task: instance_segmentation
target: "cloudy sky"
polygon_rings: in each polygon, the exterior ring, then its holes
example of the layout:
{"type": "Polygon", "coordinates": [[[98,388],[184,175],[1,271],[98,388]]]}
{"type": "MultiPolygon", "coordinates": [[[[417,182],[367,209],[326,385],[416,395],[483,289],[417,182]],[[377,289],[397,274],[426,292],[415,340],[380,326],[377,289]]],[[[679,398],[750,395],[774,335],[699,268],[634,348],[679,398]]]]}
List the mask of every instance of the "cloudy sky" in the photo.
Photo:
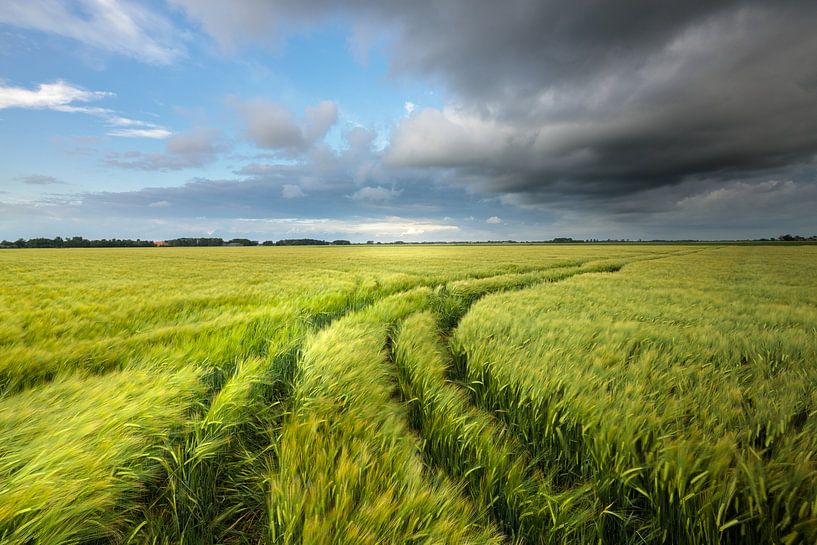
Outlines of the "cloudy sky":
{"type": "Polygon", "coordinates": [[[598,238],[738,238],[817,233],[817,1],[506,0],[417,0],[410,2],[307,0],[72,0],[2,0],[0,14],[0,238],[43,236],[134,237],[216,236],[267,239],[306,237],[369,240],[536,240],[562,236],[598,238]]]}

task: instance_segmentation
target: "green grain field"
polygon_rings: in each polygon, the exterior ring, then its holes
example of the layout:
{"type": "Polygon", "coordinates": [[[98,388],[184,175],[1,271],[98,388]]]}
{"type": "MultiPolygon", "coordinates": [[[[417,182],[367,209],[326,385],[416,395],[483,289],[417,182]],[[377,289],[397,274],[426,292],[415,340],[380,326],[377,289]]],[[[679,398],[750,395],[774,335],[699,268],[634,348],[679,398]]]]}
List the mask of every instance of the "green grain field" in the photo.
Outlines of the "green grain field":
{"type": "Polygon", "coordinates": [[[674,544],[817,544],[817,246],[751,245],[587,245],[405,246],[7,250],[0,252],[0,544],[104,544],[674,544]]]}

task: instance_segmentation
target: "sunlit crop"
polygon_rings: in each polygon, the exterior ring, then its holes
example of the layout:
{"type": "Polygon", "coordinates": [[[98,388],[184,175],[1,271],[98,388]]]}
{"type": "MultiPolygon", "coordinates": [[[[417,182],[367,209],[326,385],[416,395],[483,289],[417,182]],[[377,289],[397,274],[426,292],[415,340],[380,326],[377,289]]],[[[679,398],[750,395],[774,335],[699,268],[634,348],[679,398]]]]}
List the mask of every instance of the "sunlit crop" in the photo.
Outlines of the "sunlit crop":
{"type": "Polygon", "coordinates": [[[815,247],[637,245],[566,245],[558,246],[484,246],[6,250],[0,256],[0,544],[103,543],[345,543],[549,543],[814,543],[817,538],[817,254],[815,247]]]}

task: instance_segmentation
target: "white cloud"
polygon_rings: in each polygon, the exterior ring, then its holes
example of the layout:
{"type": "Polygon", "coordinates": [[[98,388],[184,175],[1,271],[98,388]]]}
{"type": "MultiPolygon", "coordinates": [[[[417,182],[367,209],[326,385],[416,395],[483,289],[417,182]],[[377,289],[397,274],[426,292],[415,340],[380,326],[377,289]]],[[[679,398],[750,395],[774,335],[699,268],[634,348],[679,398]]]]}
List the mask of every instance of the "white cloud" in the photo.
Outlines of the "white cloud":
{"type": "Polygon", "coordinates": [[[162,139],[170,137],[173,133],[167,129],[159,128],[153,128],[151,129],[119,129],[110,131],[106,134],[112,136],[130,138],[139,137],[139,138],[162,139]]]}
{"type": "Polygon", "coordinates": [[[310,234],[337,233],[351,235],[378,237],[417,237],[428,234],[457,233],[460,229],[457,225],[440,223],[433,221],[390,216],[385,218],[364,218],[357,220],[352,219],[302,218],[248,219],[239,220],[247,229],[261,233],[265,232],[295,234],[310,234]]]}
{"type": "Polygon", "coordinates": [[[108,116],[107,121],[110,125],[114,126],[127,127],[155,127],[156,125],[151,123],[139,120],[123,117],[116,115],[112,114],[108,116]]]}
{"type": "Polygon", "coordinates": [[[6,86],[0,86],[0,109],[9,108],[44,109],[50,109],[60,111],[86,111],[83,107],[74,106],[73,103],[94,101],[113,95],[113,93],[93,91],[89,91],[60,80],[51,83],[40,84],[34,89],[28,89],[20,87],[6,86]]]}
{"type": "Polygon", "coordinates": [[[151,208],[166,208],[171,206],[171,202],[164,200],[159,201],[153,202],[148,205],[151,208]]]}
{"type": "Polygon", "coordinates": [[[282,197],[288,199],[301,198],[306,196],[300,186],[292,184],[284,184],[281,191],[282,197]]]}
{"type": "Polygon", "coordinates": [[[161,139],[171,136],[172,132],[165,128],[155,124],[121,116],[111,109],[91,106],[77,105],[114,96],[114,93],[99,91],[90,91],[62,80],[58,80],[52,83],[42,83],[31,89],[20,87],[0,85],[0,108],[44,109],[68,113],[81,113],[101,118],[108,124],[115,127],[141,127],[110,130],[107,135],[121,137],[137,137],[161,139]]]}
{"type": "Polygon", "coordinates": [[[404,107],[406,114],[407,115],[411,115],[414,111],[416,107],[416,106],[413,102],[407,101],[404,103],[404,107]]]}
{"type": "Polygon", "coordinates": [[[529,144],[530,136],[515,129],[452,107],[442,109],[426,108],[402,119],[393,132],[387,158],[390,163],[399,166],[438,166],[443,167],[460,166],[464,164],[484,164],[503,156],[520,144],[529,144]]]}
{"type": "Polygon", "coordinates": [[[156,64],[168,64],[183,55],[183,49],[178,40],[179,31],[166,19],[158,15],[143,5],[125,0],[78,0],[71,2],[59,0],[3,0],[0,4],[0,23],[51,33],[75,40],[94,48],[131,57],[141,61],[156,64]]]}
{"type": "Polygon", "coordinates": [[[487,222],[485,223],[497,225],[495,224],[501,224],[502,222],[501,218],[497,216],[491,216],[485,221],[487,222]]]}
{"type": "Polygon", "coordinates": [[[365,201],[379,203],[391,201],[399,196],[403,191],[392,188],[387,188],[380,186],[376,187],[364,187],[351,194],[350,198],[356,201],[365,201]]]}

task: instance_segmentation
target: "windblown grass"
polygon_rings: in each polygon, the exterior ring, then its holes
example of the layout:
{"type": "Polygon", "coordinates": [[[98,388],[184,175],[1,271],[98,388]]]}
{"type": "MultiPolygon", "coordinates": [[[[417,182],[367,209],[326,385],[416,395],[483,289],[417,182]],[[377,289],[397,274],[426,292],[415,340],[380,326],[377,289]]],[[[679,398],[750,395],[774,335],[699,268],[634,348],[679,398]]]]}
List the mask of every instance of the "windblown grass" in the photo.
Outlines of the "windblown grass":
{"type": "Polygon", "coordinates": [[[15,544],[133,544],[590,543],[814,543],[817,538],[817,366],[817,254],[813,247],[613,246],[550,246],[149,249],[0,251],[0,542],[15,544]]]}
{"type": "Polygon", "coordinates": [[[418,313],[407,319],[401,326],[395,347],[395,361],[398,369],[400,390],[408,405],[409,423],[422,435],[424,455],[429,464],[464,482],[473,504],[485,507],[493,520],[512,541],[535,544],[589,542],[595,533],[593,525],[603,526],[604,506],[593,508],[589,487],[560,492],[555,490],[548,476],[539,471],[538,464],[508,430],[491,416],[470,406],[467,395],[446,379],[450,371],[447,351],[438,338],[436,319],[431,313],[418,313]]]}
{"type": "Polygon", "coordinates": [[[387,298],[367,310],[340,320],[315,336],[305,349],[293,398],[293,412],[283,427],[268,474],[269,498],[268,502],[270,543],[500,543],[492,530],[481,525],[479,511],[462,499],[456,489],[439,477],[425,471],[418,456],[416,442],[406,429],[403,408],[393,400],[393,377],[389,373],[388,353],[384,348],[391,327],[400,319],[427,306],[432,295],[429,289],[415,291],[387,298]]]}
{"type": "Polygon", "coordinates": [[[546,286],[488,298],[476,305],[458,327],[454,343],[478,405],[497,412],[528,445],[531,451],[558,469],[558,479],[566,486],[580,482],[594,482],[598,493],[622,513],[648,517],[659,533],[654,540],[690,543],[813,542],[817,525],[815,466],[817,367],[817,314],[813,252],[808,249],[780,249],[773,263],[756,250],[729,248],[698,255],[635,263],[613,276],[587,275],[566,281],[554,289],[546,286]]]}
{"type": "Polygon", "coordinates": [[[269,322],[298,319],[305,313],[318,325],[339,314],[397,292],[420,286],[436,286],[454,280],[542,270],[568,262],[581,263],[600,257],[666,253],[665,247],[600,248],[567,247],[554,254],[535,247],[490,247],[491,260],[484,259],[484,249],[471,247],[385,248],[372,247],[330,248],[205,248],[11,250],[0,253],[0,395],[33,386],[62,374],[97,374],[158,359],[181,366],[194,362],[216,367],[263,350],[264,331],[273,326],[269,322]]]}
{"type": "Polygon", "coordinates": [[[122,531],[133,518],[147,485],[157,480],[162,472],[157,458],[173,432],[187,424],[187,408],[202,392],[196,371],[184,368],[171,374],[140,371],[125,371],[87,380],[66,378],[44,387],[0,401],[0,540],[5,544],[54,543],[87,543],[97,539],[123,540],[122,531]]]}

